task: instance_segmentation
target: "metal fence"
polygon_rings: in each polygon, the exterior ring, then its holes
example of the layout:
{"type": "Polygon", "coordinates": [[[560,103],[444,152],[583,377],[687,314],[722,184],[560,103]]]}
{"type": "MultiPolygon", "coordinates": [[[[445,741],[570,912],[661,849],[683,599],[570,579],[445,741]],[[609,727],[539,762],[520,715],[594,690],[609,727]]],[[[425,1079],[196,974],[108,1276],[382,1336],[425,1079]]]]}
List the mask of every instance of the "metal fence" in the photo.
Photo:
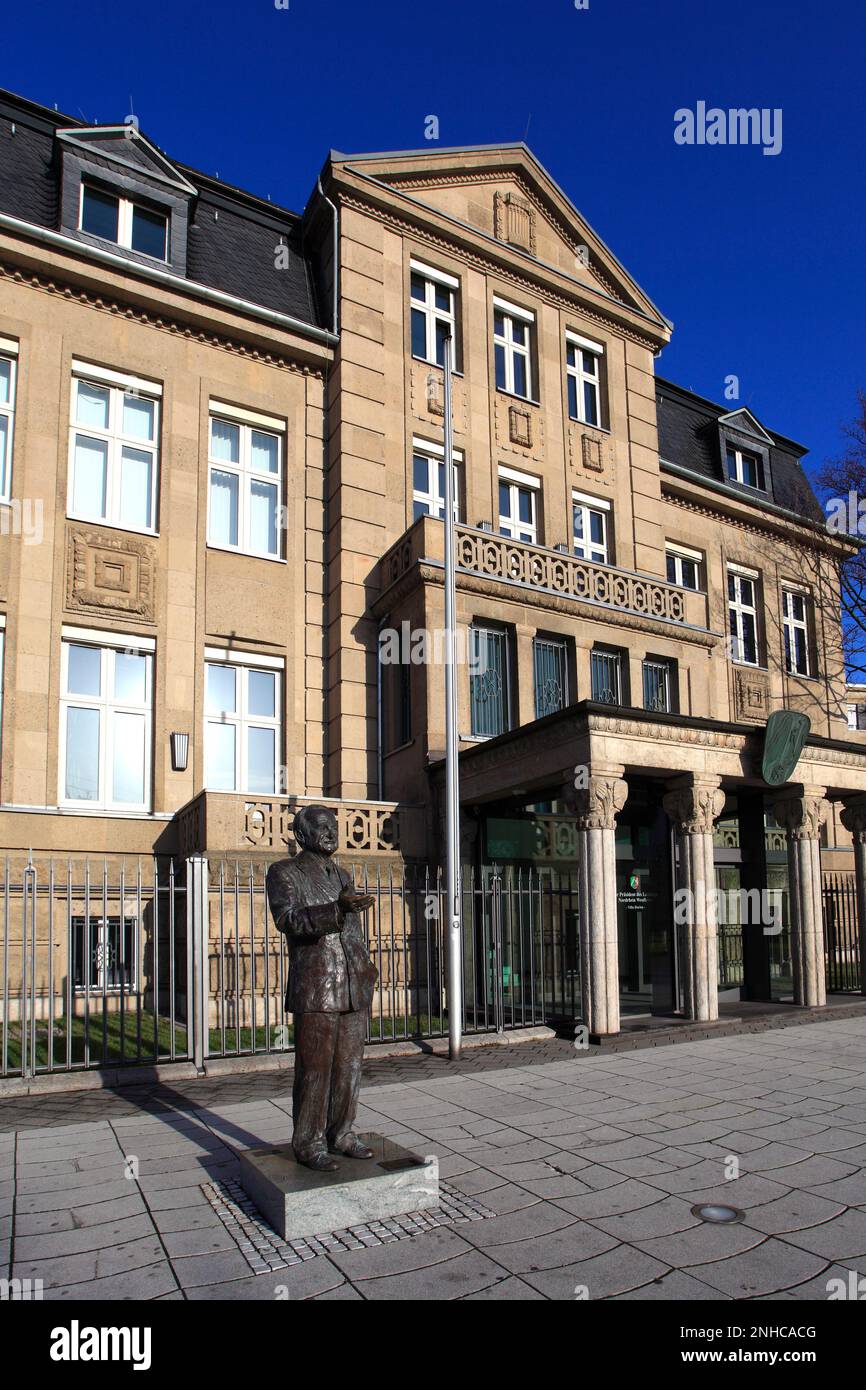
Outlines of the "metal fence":
{"type": "Polygon", "coordinates": [[[190,1055],[189,1005],[193,968],[183,867],[169,859],[155,858],[118,868],[75,861],[11,867],[7,860],[0,887],[0,967],[2,971],[2,1015],[0,1019],[0,1075],[6,1076],[187,1059],[190,1055]]]}
{"type": "MultiPolygon", "coordinates": [[[[121,866],[77,861],[5,865],[0,886],[0,1074],[4,1077],[182,1061],[283,1052],[293,1047],[293,1021],[283,1013],[289,958],[285,937],[276,930],[266,901],[264,862],[208,862],[199,856],[181,860],[158,857],[121,866]]],[[[574,1014],[580,1000],[577,878],[552,871],[485,871],[464,874],[464,1029],[469,1032],[503,1030],[574,1014]]],[[[446,888],[441,870],[430,866],[352,866],[355,885],[375,898],[364,919],[368,948],[379,972],[368,1027],[369,1041],[446,1037],[449,1027],[442,926],[446,888]]]]}
{"type": "MultiPolygon", "coordinates": [[[[156,858],[117,866],[80,860],[4,865],[0,887],[0,1077],[187,1061],[201,1067],[207,1058],[286,1052],[293,1046],[292,1020],[283,1013],[289,963],[286,939],[274,927],[265,896],[265,863],[156,858]]],[[[581,1007],[578,874],[557,868],[507,869],[488,867],[463,871],[464,1031],[502,1031],[534,1024],[575,1022],[581,1007]]],[[[363,915],[368,947],[379,973],[367,1030],[370,1042],[447,1036],[449,1026],[443,934],[445,886],[441,869],[425,865],[354,866],[351,871],[357,887],[373,896],[375,905],[363,915]]],[[[861,988],[854,875],[827,874],[823,880],[827,989],[857,991],[861,988]]],[[[720,930],[720,987],[742,983],[742,936],[738,922],[720,930]]]]}
{"type": "Polygon", "coordinates": [[[826,986],[828,991],[842,991],[859,992],[861,988],[860,944],[857,917],[855,880],[853,873],[824,873],[822,884],[826,968],[826,986]]]}

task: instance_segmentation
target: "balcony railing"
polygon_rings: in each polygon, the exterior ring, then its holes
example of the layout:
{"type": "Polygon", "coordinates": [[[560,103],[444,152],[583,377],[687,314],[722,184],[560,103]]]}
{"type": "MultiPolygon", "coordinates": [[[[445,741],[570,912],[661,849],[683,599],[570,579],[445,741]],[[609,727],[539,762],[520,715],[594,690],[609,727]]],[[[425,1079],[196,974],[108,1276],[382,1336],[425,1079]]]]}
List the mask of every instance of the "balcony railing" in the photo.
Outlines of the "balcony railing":
{"type": "MultiPolygon", "coordinates": [[[[653,619],[706,628],[706,596],[655,578],[613,566],[592,562],[570,553],[523,542],[468,526],[456,527],[456,561],[458,573],[471,574],[653,619]]],[[[444,559],[444,532],[440,522],[421,517],[382,558],[382,587],[386,590],[418,562],[441,563],[444,559]]]]}
{"type": "Polygon", "coordinates": [[[296,812],[304,805],[326,805],[335,811],[338,828],[338,855],[416,858],[423,850],[424,822],[422,808],[392,802],[350,801],[327,798],[289,795],[273,796],[205,791],[201,793],[177,813],[179,852],[184,855],[207,852],[232,854],[261,851],[294,855],[296,846],[291,827],[296,812]]]}

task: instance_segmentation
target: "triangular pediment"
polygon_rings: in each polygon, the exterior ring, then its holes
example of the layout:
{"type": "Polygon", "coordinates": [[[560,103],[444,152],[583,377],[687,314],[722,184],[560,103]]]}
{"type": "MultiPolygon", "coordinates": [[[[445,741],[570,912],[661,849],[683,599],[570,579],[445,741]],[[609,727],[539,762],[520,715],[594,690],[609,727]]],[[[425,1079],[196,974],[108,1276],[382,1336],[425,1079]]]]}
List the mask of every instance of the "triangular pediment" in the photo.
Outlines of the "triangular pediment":
{"type": "Polygon", "coordinates": [[[61,144],[97,160],[146,178],[150,178],[188,194],[195,194],[196,190],[164,154],[141,133],[137,126],[131,123],[120,126],[88,127],[76,127],[58,130],[57,137],[61,144]]]}
{"type": "Polygon", "coordinates": [[[764,429],[756,418],[747,408],[743,407],[718,418],[718,424],[737,431],[742,434],[751,436],[762,443],[771,446],[774,442],[772,438],[764,429]]]}
{"type": "Polygon", "coordinates": [[[468,227],[654,321],[668,335],[670,324],[526,146],[518,143],[512,146],[478,147],[351,156],[332,154],[332,160],[388,185],[408,198],[468,227]]]}

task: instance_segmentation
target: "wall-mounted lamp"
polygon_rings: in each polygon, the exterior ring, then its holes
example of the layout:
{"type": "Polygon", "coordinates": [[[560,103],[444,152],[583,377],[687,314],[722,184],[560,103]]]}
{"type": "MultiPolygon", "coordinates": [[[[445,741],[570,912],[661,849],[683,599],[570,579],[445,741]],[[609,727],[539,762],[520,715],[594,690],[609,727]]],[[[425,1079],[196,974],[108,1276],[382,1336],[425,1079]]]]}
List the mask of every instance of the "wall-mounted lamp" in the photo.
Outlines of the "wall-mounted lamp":
{"type": "Polygon", "coordinates": [[[189,734],[182,732],[171,732],[170,737],[172,767],[174,771],[186,771],[188,762],[189,734]]]}

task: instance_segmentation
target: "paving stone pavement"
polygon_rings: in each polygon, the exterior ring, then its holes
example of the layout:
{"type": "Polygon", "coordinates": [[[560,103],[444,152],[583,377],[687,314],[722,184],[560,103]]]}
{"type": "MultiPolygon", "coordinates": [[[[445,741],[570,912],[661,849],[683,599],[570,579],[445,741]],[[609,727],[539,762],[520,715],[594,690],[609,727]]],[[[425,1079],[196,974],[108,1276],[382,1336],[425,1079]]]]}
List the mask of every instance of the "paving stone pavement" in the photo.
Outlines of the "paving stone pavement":
{"type": "Polygon", "coordinates": [[[207,1194],[238,1177],[237,1149],[286,1139],[290,1129],[290,1074],[278,1073],[106,1092],[40,1096],[0,1102],[0,1277],[41,1279],[45,1299],[330,1299],[371,1300],[826,1299],[828,1279],[866,1274],[866,1017],[579,1059],[566,1042],[495,1048],[456,1066],[439,1059],[399,1059],[366,1067],[358,1129],[376,1131],[423,1153],[437,1153],[444,1181],[490,1214],[462,1225],[445,1226],[359,1248],[334,1249],[285,1268],[255,1273],[207,1194]],[[744,1212],[741,1222],[708,1225],[692,1212],[701,1203],[725,1203],[744,1212]]]}

